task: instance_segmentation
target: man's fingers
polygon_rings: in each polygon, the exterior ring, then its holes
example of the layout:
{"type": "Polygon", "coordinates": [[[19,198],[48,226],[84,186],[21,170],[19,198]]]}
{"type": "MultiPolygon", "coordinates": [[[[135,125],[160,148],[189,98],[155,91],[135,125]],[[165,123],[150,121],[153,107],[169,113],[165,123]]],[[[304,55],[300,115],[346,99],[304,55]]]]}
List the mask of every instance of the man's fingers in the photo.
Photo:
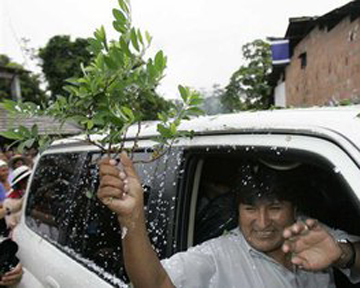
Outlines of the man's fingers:
{"type": "Polygon", "coordinates": [[[120,156],[121,162],[122,165],[125,173],[128,177],[130,177],[138,179],[138,176],[135,169],[134,170],[133,164],[131,160],[127,155],[126,152],[122,152],[120,156]]]}
{"type": "Polygon", "coordinates": [[[115,177],[107,174],[103,176],[102,177],[99,188],[101,189],[107,186],[110,186],[116,188],[123,188],[123,184],[124,184],[122,180],[117,177],[115,177]]]}
{"type": "Polygon", "coordinates": [[[106,163],[99,165],[99,172],[100,176],[109,175],[116,176],[114,177],[119,177],[119,170],[116,166],[109,164],[111,163],[105,164],[106,163]]]}
{"type": "Polygon", "coordinates": [[[318,227],[319,227],[319,222],[317,220],[313,219],[307,219],[305,222],[309,229],[314,229],[318,227]]]}
{"type": "Polygon", "coordinates": [[[98,190],[97,196],[104,204],[107,200],[107,198],[122,198],[124,193],[125,192],[121,189],[110,186],[106,186],[98,190]]]}
{"type": "Polygon", "coordinates": [[[308,262],[303,258],[296,255],[291,258],[291,262],[295,265],[296,265],[302,268],[307,268],[308,266],[308,262]]]}
{"type": "Polygon", "coordinates": [[[312,229],[317,226],[316,225],[315,220],[309,222],[312,224],[310,225],[306,222],[298,222],[285,229],[284,228],[283,237],[286,239],[290,239],[290,238],[298,235],[307,233],[310,229],[312,229]]]}

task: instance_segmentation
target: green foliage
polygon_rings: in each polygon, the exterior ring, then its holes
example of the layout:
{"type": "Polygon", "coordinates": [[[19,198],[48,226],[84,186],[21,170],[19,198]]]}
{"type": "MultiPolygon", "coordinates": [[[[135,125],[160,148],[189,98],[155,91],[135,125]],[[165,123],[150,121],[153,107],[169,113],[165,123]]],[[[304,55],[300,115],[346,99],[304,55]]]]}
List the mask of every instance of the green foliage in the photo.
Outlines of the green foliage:
{"type": "Polygon", "coordinates": [[[51,99],[55,100],[57,95],[65,94],[62,88],[65,82],[65,80],[71,77],[77,77],[82,75],[80,64],[88,65],[90,63],[91,55],[87,49],[88,43],[86,39],[78,38],[71,42],[70,36],[63,35],[63,36],[58,35],[51,38],[46,45],[46,46],[40,49],[38,55],[41,61],[41,67],[47,81],[49,90],[51,94],[51,99]]]}
{"type": "Polygon", "coordinates": [[[226,87],[223,95],[221,101],[224,106],[229,112],[233,112],[241,110],[258,109],[268,109],[271,104],[270,93],[271,95],[271,88],[267,81],[267,78],[271,71],[271,58],[270,45],[262,40],[256,40],[246,44],[242,47],[242,51],[245,62],[231,77],[230,82],[226,87]]]}
{"type": "Polygon", "coordinates": [[[163,112],[158,113],[158,117],[161,122],[157,125],[157,129],[160,135],[153,139],[158,142],[161,149],[165,146],[171,146],[175,140],[179,137],[192,137],[193,133],[192,131],[180,131],[178,129],[182,119],[189,119],[193,116],[198,116],[204,114],[203,110],[198,107],[202,102],[203,100],[198,92],[191,90],[190,88],[179,85],[178,87],[182,100],[179,106],[174,108],[168,114],[163,111],[163,112]]]}
{"type": "MultiPolygon", "coordinates": [[[[120,35],[117,41],[108,41],[105,29],[102,27],[96,30],[93,37],[88,40],[88,50],[94,56],[88,65],[80,64],[81,76],[66,79],[67,84],[63,88],[68,95],[57,96],[53,104],[45,110],[41,110],[37,106],[30,103],[15,103],[7,102],[5,106],[14,113],[18,111],[28,115],[46,115],[54,117],[62,122],[69,121],[74,121],[84,129],[88,141],[98,146],[105,152],[119,152],[123,147],[129,127],[137,122],[140,129],[142,120],[153,119],[151,113],[157,113],[160,121],[157,127],[160,134],[155,140],[160,150],[174,142],[176,137],[183,136],[192,136],[187,132],[179,131],[178,128],[182,119],[187,119],[192,116],[200,115],[202,111],[196,106],[202,102],[198,94],[186,87],[178,86],[182,101],[178,107],[159,100],[155,90],[163,76],[166,66],[167,58],[162,51],[158,51],[153,58],[144,60],[144,55],[151,42],[151,37],[148,32],[143,33],[138,29],[132,28],[130,6],[127,0],[119,0],[119,9],[113,9],[114,20],[112,25],[120,35]],[[93,142],[91,135],[102,134],[106,136],[98,142],[93,142]],[[144,112],[145,106],[149,113],[144,112]]],[[[23,140],[35,138],[23,131],[23,140]]],[[[133,147],[136,148],[136,139],[133,147]]],[[[14,136],[14,133],[7,136],[14,136]]]]}
{"type": "MultiPolygon", "coordinates": [[[[39,129],[37,124],[33,124],[30,129],[20,124],[24,118],[39,116],[44,114],[39,105],[38,105],[33,102],[17,102],[10,100],[3,100],[0,106],[8,111],[11,116],[15,116],[8,119],[10,126],[17,127],[4,132],[0,132],[0,136],[4,137],[13,141],[10,146],[14,146],[17,145],[17,150],[22,154],[24,149],[36,148],[41,152],[45,150],[50,144],[53,139],[50,135],[39,134],[39,129]],[[16,121],[16,123],[10,123],[10,121],[16,121]]],[[[55,130],[51,132],[54,134],[55,130]]]]}
{"type": "MultiPolygon", "coordinates": [[[[39,75],[35,74],[25,71],[23,66],[17,63],[11,61],[9,57],[5,55],[0,55],[0,66],[5,67],[13,68],[17,70],[20,75],[21,94],[23,101],[31,101],[39,105],[46,101],[46,96],[44,92],[40,87],[40,82],[39,75]]],[[[0,79],[0,101],[7,99],[12,99],[11,92],[11,81],[7,79],[0,79]]]]}

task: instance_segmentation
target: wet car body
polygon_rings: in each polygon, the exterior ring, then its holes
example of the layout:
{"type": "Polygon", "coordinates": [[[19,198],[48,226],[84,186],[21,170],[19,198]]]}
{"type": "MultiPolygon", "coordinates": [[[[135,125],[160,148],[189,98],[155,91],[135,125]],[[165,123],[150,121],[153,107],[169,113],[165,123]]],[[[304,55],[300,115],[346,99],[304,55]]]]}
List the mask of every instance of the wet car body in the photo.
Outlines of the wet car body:
{"type": "MultiPolygon", "coordinates": [[[[291,169],[300,165],[307,180],[304,184],[305,197],[302,204],[305,213],[320,220],[328,225],[345,230],[353,234],[360,235],[360,226],[358,222],[360,210],[360,106],[277,110],[202,117],[182,123],[182,129],[194,130],[194,138],[179,139],[167,154],[156,161],[145,163],[138,161],[151,159],[154,143],[151,139],[156,133],[155,123],[144,123],[134,157],[136,168],[143,181],[148,230],[150,238],[159,256],[164,258],[223,233],[236,225],[237,215],[233,200],[228,197],[239,166],[250,161],[260,161],[278,169],[291,169]],[[223,195],[209,196],[205,195],[211,181],[219,181],[225,186],[223,195]]],[[[38,160],[28,188],[21,222],[15,231],[14,236],[20,247],[18,255],[26,271],[20,287],[128,287],[128,282],[121,254],[121,231],[113,214],[99,202],[95,195],[98,183],[97,161],[103,156],[98,149],[75,137],[55,142],[38,160]]],[[[338,287],[355,287],[340,275],[336,275],[338,287]]],[[[131,147],[137,132],[135,126],[133,131],[128,134],[127,147],[131,147]]]]}

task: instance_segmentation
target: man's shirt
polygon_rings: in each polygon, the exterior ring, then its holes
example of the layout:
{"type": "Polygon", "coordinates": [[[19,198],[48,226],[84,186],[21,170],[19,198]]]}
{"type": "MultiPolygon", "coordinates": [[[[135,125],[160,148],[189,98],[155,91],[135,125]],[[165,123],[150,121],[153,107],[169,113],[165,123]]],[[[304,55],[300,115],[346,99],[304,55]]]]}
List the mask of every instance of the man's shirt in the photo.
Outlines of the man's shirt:
{"type": "Polygon", "coordinates": [[[320,272],[309,272],[294,268],[294,271],[290,271],[270,257],[256,250],[249,245],[238,227],[227,234],[217,238],[213,239],[191,248],[185,252],[178,253],[168,259],[162,260],[162,264],[169,275],[174,285],[178,288],[203,288],[207,287],[212,288],[219,287],[233,288],[237,287],[246,288],[291,288],[295,287],[318,288],[331,288],[335,287],[332,269],[328,269],[320,272]]]}

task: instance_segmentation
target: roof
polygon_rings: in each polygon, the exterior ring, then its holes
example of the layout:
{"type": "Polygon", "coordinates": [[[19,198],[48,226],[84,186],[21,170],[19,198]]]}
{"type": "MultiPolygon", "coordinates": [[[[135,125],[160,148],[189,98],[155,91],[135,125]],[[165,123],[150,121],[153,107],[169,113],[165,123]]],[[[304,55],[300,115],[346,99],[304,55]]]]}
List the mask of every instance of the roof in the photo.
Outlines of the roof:
{"type": "Polygon", "coordinates": [[[22,68],[18,67],[6,66],[0,65],[0,72],[5,72],[13,74],[29,73],[27,72],[30,72],[22,68]]]}
{"type": "MultiPolygon", "coordinates": [[[[360,146],[360,117],[360,105],[352,105],[354,106],[311,108],[287,109],[252,112],[243,112],[231,114],[223,114],[212,116],[203,116],[188,121],[184,121],[180,126],[180,130],[192,130],[199,135],[205,135],[237,133],[272,133],[278,131],[285,133],[325,134],[340,135],[344,138],[348,139],[360,146]]],[[[149,138],[157,134],[156,129],[157,122],[146,122],[142,126],[140,138],[149,138]]],[[[76,138],[59,141],[53,144],[61,144],[72,143],[77,141],[81,138],[77,137],[76,138]]],[[[129,131],[127,138],[135,137],[137,130],[137,126],[133,126],[129,131]]]]}
{"type": "Polygon", "coordinates": [[[0,133],[16,127],[20,124],[27,128],[31,128],[34,124],[38,124],[39,134],[47,134],[52,135],[59,134],[59,131],[63,135],[72,135],[81,133],[83,131],[79,127],[72,123],[68,122],[63,125],[60,130],[59,130],[60,126],[60,122],[52,118],[48,117],[41,117],[23,118],[19,119],[18,117],[10,116],[8,112],[3,108],[0,107],[0,133]]]}
{"type": "Polygon", "coordinates": [[[327,28],[329,31],[345,18],[349,16],[351,21],[359,17],[360,17],[360,0],[354,0],[345,5],[335,9],[331,11],[320,17],[298,17],[289,19],[289,25],[285,34],[285,38],[290,40],[290,51],[293,51],[294,47],[304,38],[316,27],[318,27],[321,29],[327,28]]]}

